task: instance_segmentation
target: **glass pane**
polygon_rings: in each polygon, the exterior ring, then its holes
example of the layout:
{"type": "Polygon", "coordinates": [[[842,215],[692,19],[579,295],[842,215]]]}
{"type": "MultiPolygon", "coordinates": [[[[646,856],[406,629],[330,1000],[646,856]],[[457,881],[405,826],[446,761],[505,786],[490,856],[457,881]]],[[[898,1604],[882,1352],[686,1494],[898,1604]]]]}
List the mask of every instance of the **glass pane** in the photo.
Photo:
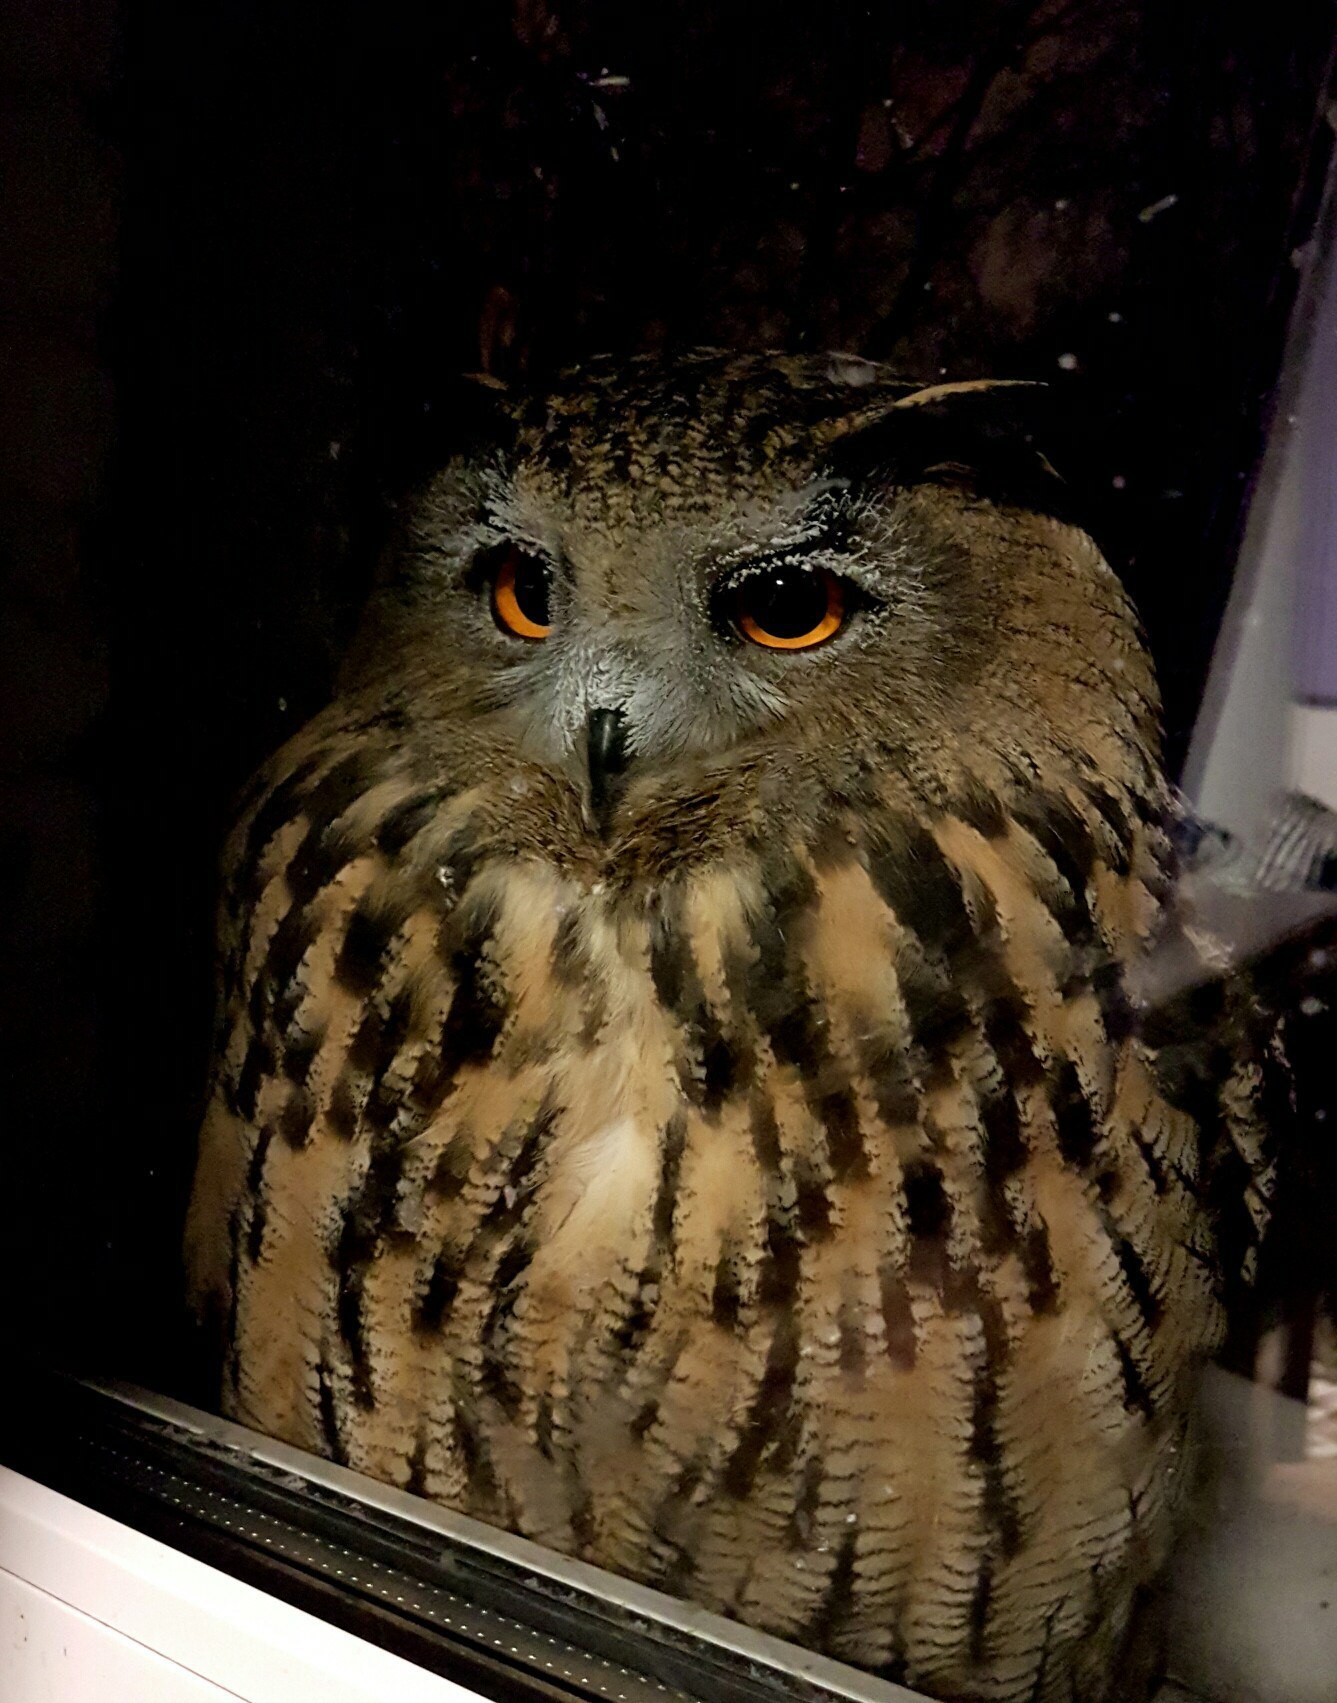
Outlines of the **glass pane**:
{"type": "Polygon", "coordinates": [[[4,1438],[7,1459],[500,1696],[599,1695],[610,1663],[632,1694],[1050,1699],[1318,1702],[1337,1671],[1333,1164],[1327,1139],[1337,799],[1332,18],[1292,0],[1267,10],[971,0],[920,8],[352,8],[314,28],[294,9],[90,4],[74,20],[8,23],[5,352],[6,984],[5,1329],[30,1397],[4,1438]],[[413,1604],[370,1603],[393,1556],[413,1604]]]}

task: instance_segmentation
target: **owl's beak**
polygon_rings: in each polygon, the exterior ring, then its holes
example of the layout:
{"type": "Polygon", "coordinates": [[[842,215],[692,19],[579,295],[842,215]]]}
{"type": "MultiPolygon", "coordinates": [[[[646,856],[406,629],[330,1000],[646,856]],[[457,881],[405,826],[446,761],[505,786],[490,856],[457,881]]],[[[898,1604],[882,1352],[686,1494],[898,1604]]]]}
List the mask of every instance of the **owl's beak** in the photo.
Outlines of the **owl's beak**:
{"type": "Polygon", "coordinates": [[[606,836],[611,816],[621,790],[621,780],[628,762],[625,717],[620,709],[598,708],[588,713],[586,736],[590,810],[601,836],[606,836]]]}

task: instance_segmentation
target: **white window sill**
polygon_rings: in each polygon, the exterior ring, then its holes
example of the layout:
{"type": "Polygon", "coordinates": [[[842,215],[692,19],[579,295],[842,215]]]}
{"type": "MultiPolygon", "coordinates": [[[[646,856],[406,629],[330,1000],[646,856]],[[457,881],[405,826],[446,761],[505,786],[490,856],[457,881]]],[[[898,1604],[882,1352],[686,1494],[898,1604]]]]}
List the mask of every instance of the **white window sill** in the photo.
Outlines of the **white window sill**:
{"type": "Polygon", "coordinates": [[[85,1703],[96,1697],[138,1703],[212,1703],[216,1699],[244,1699],[248,1703],[449,1703],[468,1703],[479,1696],[7,1469],[0,1467],[0,1670],[4,1703],[85,1703]]]}

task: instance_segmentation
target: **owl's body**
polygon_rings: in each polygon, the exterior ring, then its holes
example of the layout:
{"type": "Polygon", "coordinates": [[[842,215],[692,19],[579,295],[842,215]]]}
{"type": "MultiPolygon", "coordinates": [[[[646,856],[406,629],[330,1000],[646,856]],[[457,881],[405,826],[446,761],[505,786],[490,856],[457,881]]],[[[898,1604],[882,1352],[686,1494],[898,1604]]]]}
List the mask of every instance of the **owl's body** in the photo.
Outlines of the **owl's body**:
{"type": "Polygon", "coordinates": [[[1129,995],[1141,960],[1170,930],[1154,681],[1120,588],[1085,535],[1008,494],[1019,464],[959,426],[974,394],[917,393],[860,364],[714,358],[607,371],[513,414],[503,441],[428,489],[377,599],[338,700],[269,765],[229,848],[223,908],[223,1029],[188,1230],[193,1290],[228,1318],[225,1405],[240,1420],[479,1517],[950,1699],[1099,1701],[1128,1695],[1120,1651],[1171,1538],[1192,1378],[1223,1329],[1219,1278],[1266,1219],[1265,1044],[1218,1052],[1206,1074],[1140,1032],[1129,995]],[[842,577],[841,630],[811,651],[755,647],[717,620],[718,586],[775,565],[842,577]],[[498,625],[480,569],[515,537],[550,566],[549,634],[528,644],[498,625]],[[584,729],[611,708],[625,727],[616,788],[601,793],[584,729]]]}

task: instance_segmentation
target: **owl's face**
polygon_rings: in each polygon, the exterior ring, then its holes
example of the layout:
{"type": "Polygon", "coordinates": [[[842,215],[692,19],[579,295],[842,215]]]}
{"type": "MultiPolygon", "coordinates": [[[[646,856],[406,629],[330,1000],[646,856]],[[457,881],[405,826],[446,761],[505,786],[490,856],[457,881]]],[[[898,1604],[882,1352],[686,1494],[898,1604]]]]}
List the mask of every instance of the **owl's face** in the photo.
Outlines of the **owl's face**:
{"type": "Polygon", "coordinates": [[[473,760],[519,796],[536,785],[570,799],[577,835],[604,846],[678,817],[685,800],[722,799],[759,823],[792,811],[819,813],[824,799],[852,794],[869,773],[919,772],[972,730],[972,705],[998,728],[1000,663],[1031,707],[1032,744],[1062,710],[1045,688],[1071,689],[1073,625],[1096,620],[1137,650],[1127,609],[1100,559],[1066,562],[1066,595],[1054,596],[1054,541],[1068,532],[1032,506],[1053,507],[1046,467],[1019,439],[996,433],[988,394],[963,386],[923,392],[869,364],[845,359],[695,356],[673,366],[633,363],[587,371],[554,395],[497,406],[495,434],[433,479],[412,511],[350,668],[351,683],[393,692],[413,735],[448,753],[467,737],[473,760]]]}

